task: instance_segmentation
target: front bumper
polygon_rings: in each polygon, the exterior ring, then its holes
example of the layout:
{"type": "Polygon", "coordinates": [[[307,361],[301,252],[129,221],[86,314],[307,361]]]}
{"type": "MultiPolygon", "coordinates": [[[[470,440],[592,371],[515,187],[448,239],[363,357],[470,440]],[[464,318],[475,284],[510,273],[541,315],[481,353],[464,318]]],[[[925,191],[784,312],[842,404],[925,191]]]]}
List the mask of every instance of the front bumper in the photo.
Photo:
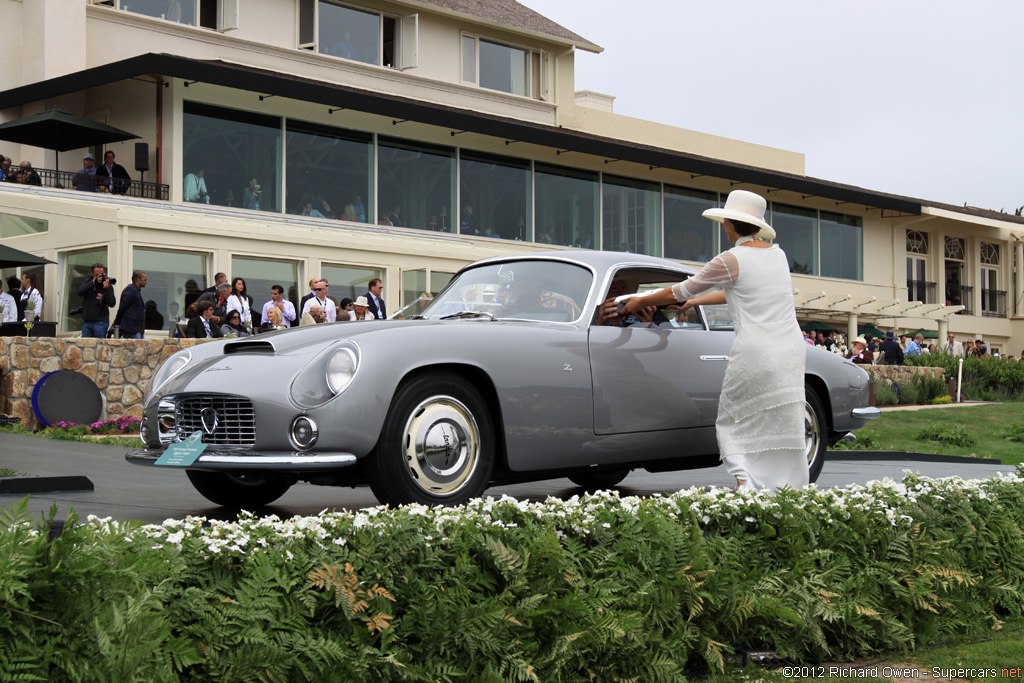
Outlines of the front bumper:
{"type": "MultiPolygon", "coordinates": [[[[356,463],[357,457],[351,453],[331,452],[303,453],[299,452],[258,452],[247,450],[208,450],[200,455],[188,469],[214,470],[219,471],[241,470],[250,471],[258,470],[299,471],[323,471],[349,467],[356,463]]],[[[140,465],[152,465],[164,452],[164,448],[143,448],[130,450],[125,456],[128,462],[140,465]]]]}

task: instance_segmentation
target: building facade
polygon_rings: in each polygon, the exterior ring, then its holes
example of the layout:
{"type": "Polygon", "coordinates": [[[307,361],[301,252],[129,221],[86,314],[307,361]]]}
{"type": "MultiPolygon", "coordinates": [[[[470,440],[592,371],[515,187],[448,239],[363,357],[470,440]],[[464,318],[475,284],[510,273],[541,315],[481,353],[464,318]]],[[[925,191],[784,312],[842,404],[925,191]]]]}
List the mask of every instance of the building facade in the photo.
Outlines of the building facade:
{"type": "Polygon", "coordinates": [[[150,276],[144,297],[154,301],[167,326],[183,309],[187,293],[210,285],[215,272],[244,277],[258,305],[278,283],[296,303],[312,277],[326,277],[334,297],[362,295],[370,278],[383,277],[389,311],[444,286],[457,269],[483,256],[561,248],[592,248],[658,255],[698,265],[727,246],[718,225],[700,217],[703,209],[720,205],[732,188],[750,189],[769,198],[772,222],[791,261],[799,317],[853,331],[864,324],[985,339],[990,348],[1019,355],[1024,344],[1021,316],[1024,218],[905,197],[806,177],[803,155],[617,115],[610,96],[575,89],[575,51],[601,52],[599,46],[511,0],[428,0],[348,2],[329,0],[0,0],[0,18],[18,40],[0,77],[0,123],[56,107],[134,133],[138,139],[62,153],[0,141],[0,153],[40,169],[42,185],[0,182],[0,242],[56,262],[36,269],[44,284],[44,316],[68,334],[80,328],[76,290],[93,262],[103,262],[123,286],[136,268],[150,276]],[[83,154],[110,151],[132,176],[132,189],[124,194],[74,189],[83,154]]]}

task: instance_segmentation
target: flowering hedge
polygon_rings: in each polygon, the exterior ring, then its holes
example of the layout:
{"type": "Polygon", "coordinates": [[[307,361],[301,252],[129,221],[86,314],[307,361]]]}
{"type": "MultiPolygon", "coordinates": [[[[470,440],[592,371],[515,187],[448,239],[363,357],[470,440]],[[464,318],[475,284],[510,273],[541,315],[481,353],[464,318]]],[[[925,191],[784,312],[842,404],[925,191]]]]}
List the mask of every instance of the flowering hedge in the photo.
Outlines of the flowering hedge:
{"type": "Polygon", "coordinates": [[[717,669],[739,647],[769,648],[795,658],[843,658],[884,649],[917,647],[949,634],[988,630],[1021,613],[1024,574],[1024,478],[1018,473],[987,480],[904,478],[842,489],[786,491],[777,494],[697,488],[653,499],[623,498],[611,493],[534,503],[507,498],[478,500],[458,509],[380,508],[286,519],[245,514],[231,523],[194,517],[151,526],[91,518],[49,543],[42,528],[25,521],[23,504],[7,512],[0,538],[0,677],[22,675],[28,680],[75,680],[572,681],[680,681],[696,665],[717,669]]]}
{"type": "Polygon", "coordinates": [[[59,421],[50,425],[49,429],[61,429],[83,434],[137,434],[140,428],[141,420],[137,418],[127,416],[114,419],[95,422],[88,425],[83,425],[71,422],[59,421]]]}

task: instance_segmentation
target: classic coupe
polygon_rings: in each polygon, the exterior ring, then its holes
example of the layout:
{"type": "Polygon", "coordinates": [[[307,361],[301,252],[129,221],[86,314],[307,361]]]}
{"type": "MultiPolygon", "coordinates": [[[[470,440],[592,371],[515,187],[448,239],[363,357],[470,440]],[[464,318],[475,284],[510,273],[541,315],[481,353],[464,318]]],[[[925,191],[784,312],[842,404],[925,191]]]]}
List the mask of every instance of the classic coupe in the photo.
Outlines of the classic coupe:
{"type": "MultiPolygon", "coordinates": [[[[633,469],[661,472],[718,465],[715,428],[719,396],[734,334],[726,307],[665,307],[644,321],[626,320],[611,326],[598,311],[611,293],[651,291],[687,278],[696,271],[673,261],[625,253],[568,250],[489,258],[465,267],[415,315],[399,312],[400,319],[324,324],[201,344],[176,352],[155,371],[146,390],[141,435],[146,445],[125,455],[132,464],[180,466],[201,495],[220,505],[251,508],[272,503],[298,481],[331,486],[369,486],[381,504],[457,504],[482,494],[492,484],[565,477],[583,488],[614,487],[633,469]]],[[[806,368],[806,452],[813,482],[818,477],[828,446],[879,414],[868,403],[868,374],[856,365],[822,349],[808,346],[806,368]]]]}

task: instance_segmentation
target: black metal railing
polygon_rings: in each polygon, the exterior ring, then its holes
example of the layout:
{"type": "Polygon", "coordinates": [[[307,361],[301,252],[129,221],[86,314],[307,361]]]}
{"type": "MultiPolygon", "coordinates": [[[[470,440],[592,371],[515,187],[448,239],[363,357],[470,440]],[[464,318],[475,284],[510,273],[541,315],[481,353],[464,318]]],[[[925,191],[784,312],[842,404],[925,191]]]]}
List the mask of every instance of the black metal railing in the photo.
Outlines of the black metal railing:
{"type": "Polygon", "coordinates": [[[935,303],[936,282],[932,282],[916,280],[907,280],[908,297],[907,301],[914,301],[929,304],[935,303]]]}
{"type": "Polygon", "coordinates": [[[1007,291],[1002,290],[981,289],[981,294],[982,302],[981,309],[983,317],[1006,317],[1006,311],[1007,291]]]}
{"type": "Polygon", "coordinates": [[[947,303],[950,305],[963,305],[965,309],[957,313],[961,315],[973,315],[973,287],[960,285],[961,286],[947,286],[947,303]]]}
{"type": "Polygon", "coordinates": [[[132,179],[128,180],[112,179],[103,176],[85,175],[79,176],[78,172],[41,168],[23,169],[12,165],[7,173],[7,181],[13,183],[108,194],[119,196],[167,201],[169,197],[169,185],[132,179]]]}

